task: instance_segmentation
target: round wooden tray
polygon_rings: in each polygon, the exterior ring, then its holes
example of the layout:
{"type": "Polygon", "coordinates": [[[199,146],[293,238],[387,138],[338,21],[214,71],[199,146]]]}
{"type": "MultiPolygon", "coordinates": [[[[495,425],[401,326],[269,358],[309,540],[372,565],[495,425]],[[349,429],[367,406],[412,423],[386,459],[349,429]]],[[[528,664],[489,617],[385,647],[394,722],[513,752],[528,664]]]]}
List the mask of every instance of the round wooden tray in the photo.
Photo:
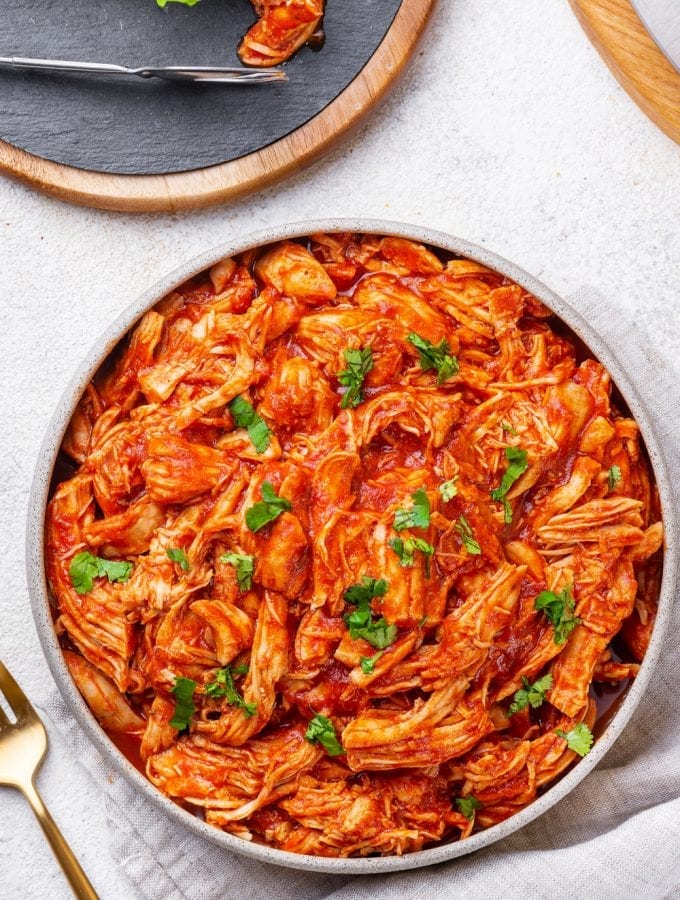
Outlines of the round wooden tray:
{"type": "Polygon", "coordinates": [[[680,75],[654,42],[628,0],[570,0],[571,5],[584,30],[612,72],[624,88],[647,115],[669,136],[680,143],[680,75]]]}
{"type": "Polygon", "coordinates": [[[349,86],[315,117],[285,137],[260,150],[229,162],[192,171],[162,175],[117,175],[83,170],[43,159],[0,140],[0,173],[17,179],[42,192],[72,203],[109,210],[132,212],[169,212],[212,205],[260,190],[297,171],[330,150],[334,143],[358,124],[364,115],[381,101],[403,71],[426,25],[437,0],[403,0],[389,31],[373,56],[349,86]]]}

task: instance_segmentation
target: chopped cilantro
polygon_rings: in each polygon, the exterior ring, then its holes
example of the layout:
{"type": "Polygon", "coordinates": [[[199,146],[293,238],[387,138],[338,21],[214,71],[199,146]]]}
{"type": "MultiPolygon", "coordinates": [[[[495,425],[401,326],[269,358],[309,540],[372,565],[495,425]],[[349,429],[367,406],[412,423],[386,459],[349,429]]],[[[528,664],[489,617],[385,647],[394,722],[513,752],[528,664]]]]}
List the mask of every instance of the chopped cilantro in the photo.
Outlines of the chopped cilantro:
{"type": "Polygon", "coordinates": [[[228,552],[220,556],[220,561],[232,565],[236,571],[236,575],[239,588],[242,591],[248,591],[252,586],[252,579],[254,571],[254,556],[238,554],[232,552],[228,552]]]}
{"type": "Polygon", "coordinates": [[[503,431],[513,436],[518,436],[517,430],[511,425],[507,423],[502,423],[502,427],[503,431]]]}
{"type": "Polygon", "coordinates": [[[346,349],[343,354],[347,363],[347,368],[341,371],[337,376],[339,383],[348,388],[342,398],[341,409],[354,408],[363,401],[363,383],[366,376],[374,367],[373,350],[369,347],[361,349],[346,349]]]}
{"type": "Polygon", "coordinates": [[[508,465],[498,488],[494,489],[490,492],[492,499],[503,503],[504,511],[504,519],[506,524],[510,524],[512,520],[512,510],[509,503],[505,498],[507,493],[516,480],[528,469],[527,451],[514,447],[506,447],[505,454],[508,465]]]}
{"type": "Polygon", "coordinates": [[[246,511],[245,520],[248,527],[252,532],[256,532],[279,517],[284,511],[292,510],[292,504],[285,498],[277,496],[270,481],[264,481],[261,490],[263,501],[255,504],[246,511]]]}
{"type": "Polygon", "coordinates": [[[384,579],[375,579],[369,576],[363,576],[361,583],[353,585],[346,589],[344,595],[344,599],[348,602],[358,605],[369,603],[375,597],[383,596],[386,593],[388,585],[384,579]]]}
{"type": "Polygon", "coordinates": [[[413,500],[413,505],[410,510],[404,509],[397,509],[395,513],[394,522],[394,530],[399,531],[409,528],[427,528],[430,523],[430,506],[428,497],[425,490],[421,488],[411,495],[413,500]]]}
{"type": "Polygon", "coordinates": [[[269,448],[271,437],[271,432],[266,423],[259,415],[248,401],[239,396],[229,403],[229,409],[237,427],[245,428],[257,453],[263,453],[269,448]]]}
{"type": "Polygon", "coordinates": [[[468,820],[473,821],[475,814],[475,810],[482,808],[482,805],[474,796],[470,795],[466,797],[461,797],[456,799],[456,804],[460,813],[465,816],[468,820]]]}
{"type": "Polygon", "coordinates": [[[572,630],[582,621],[573,615],[575,607],[575,603],[571,595],[571,588],[567,586],[558,594],[547,590],[539,593],[535,599],[534,608],[538,611],[543,611],[554,628],[554,643],[558,645],[564,644],[572,630]]]}
{"type": "Polygon", "coordinates": [[[165,8],[168,2],[177,2],[185,5],[191,7],[197,4],[201,0],[156,0],[157,4],[160,8],[165,8]]]}
{"type": "Polygon", "coordinates": [[[426,577],[430,578],[430,558],[435,554],[435,548],[423,539],[416,537],[410,537],[405,539],[397,538],[392,539],[389,544],[399,558],[402,567],[413,567],[415,563],[414,555],[416,551],[422,552],[425,556],[425,569],[426,577]]]}
{"type": "Polygon", "coordinates": [[[546,698],[546,693],[552,686],[552,674],[547,674],[532,684],[529,681],[526,677],[522,677],[523,688],[515,692],[513,700],[508,711],[510,716],[518,712],[524,709],[529,705],[533,708],[539,708],[546,698]]]}
{"type": "Polygon", "coordinates": [[[176,563],[185,571],[189,571],[190,565],[187,557],[184,551],[179,548],[167,548],[166,553],[167,557],[172,561],[176,563]]]}
{"type": "Polygon", "coordinates": [[[69,575],[74,588],[78,594],[85,594],[93,589],[94,579],[100,577],[106,577],[111,582],[125,583],[129,578],[133,568],[133,563],[126,561],[115,561],[97,557],[85,550],[73,557],[69,569],[69,575]]]}
{"type": "Polygon", "coordinates": [[[176,677],[171,691],[175,697],[175,707],[173,717],[170,721],[170,726],[180,731],[188,727],[191,718],[195,711],[195,706],[193,700],[193,696],[197,684],[194,680],[183,677],[176,677]]]}
{"type": "Polygon", "coordinates": [[[334,726],[330,719],[320,714],[314,717],[310,722],[304,736],[306,740],[312,743],[319,743],[324,747],[329,755],[334,756],[343,754],[345,751],[338,739],[336,733],[334,726]]]}
{"type": "Polygon", "coordinates": [[[361,583],[349,587],[344,594],[344,599],[357,607],[355,611],[345,616],[344,620],[348,628],[352,639],[362,638],[378,649],[383,649],[393,643],[396,637],[397,629],[396,625],[387,623],[384,617],[374,620],[370,604],[374,597],[383,596],[387,589],[387,582],[383,579],[376,580],[368,576],[364,576],[361,583]]]}
{"type": "Polygon", "coordinates": [[[594,740],[593,735],[588,726],[584,723],[579,723],[568,732],[557,729],[555,733],[566,740],[568,748],[582,757],[586,756],[590,751],[594,740]]]}
{"type": "Polygon", "coordinates": [[[439,485],[438,489],[443,501],[447,502],[457,495],[458,491],[457,482],[459,476],[454,476],[453,478],[439,485]]]}
{"type": "Polygon", "coordinates": [[[614,491],[616,487],[621,480],[622,477],[620,467],[616,465],[612,465],[608,471],[608,488],[610,492],[614,491]]]}
{"type": "Polygon", "coordinates": [[[384,653],[384,650],[380,650],[371,657],[362,657],[359,663],[364,674],[369,675],[373,673],[376,662],[381,658],[384,653]]]}
{"type": "Polygon", "coordinates": [[[411,331],[406,338],[418,351],[421,370],[426,371],[433,369],[437,370],[437,385],[441,385],[450,378],[458,374],[459,366],[457,358],[450,353],[450,347],[448,342],[445,338],[437,345],[432,344],[429,340],[423,338],[411,331]]]}
{"type": "Polygon", "coordinates": [[[479,544],[475,539],[471,528],[466,518],[461,514],[455,526],[455,529],[461,537],[462,542],[468,554],[473,555],[481,555],[481,548],[479,544]]]}
{"type": "Polygon", "coordinates": [[[248,670],[247,664],[238,666],[227,666],[215,672],[214,681],[205,686],[205,695],[214,699],[226,698],[228,704],[242,709],[247,717],[253,716],[258,708],[256,703],[246,703],[241,695],[236,689],[234,682],[234,675],[245,675],[248,670]]]}

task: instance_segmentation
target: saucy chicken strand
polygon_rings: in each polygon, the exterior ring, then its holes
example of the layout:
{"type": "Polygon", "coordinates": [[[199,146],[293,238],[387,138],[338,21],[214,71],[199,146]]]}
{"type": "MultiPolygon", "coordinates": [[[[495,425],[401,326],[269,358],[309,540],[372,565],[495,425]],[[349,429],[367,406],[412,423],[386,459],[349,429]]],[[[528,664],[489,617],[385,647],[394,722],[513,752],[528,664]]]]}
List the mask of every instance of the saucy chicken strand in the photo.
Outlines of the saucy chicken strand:
{"type": "Polygon", "coordinates": [[[71,674],[95,716],[120,745],[131,747],[155,787],[217,828],[291,852],[337,857],[408,853],[494,825],[520,810],[592,747],[598,695],[635,677],[653,627],[660,579],[662,534],[657,497],[634,421],[613,403],[611,378],[601,364],[577,350],[558,320],[525,289],[483,266],[398,237],[342,233],[285,241],[223,260],[168,295],[139,321],[81,397],[63,442],[62,473],[47,514],[47,566],[58,631],[71,674]]]}

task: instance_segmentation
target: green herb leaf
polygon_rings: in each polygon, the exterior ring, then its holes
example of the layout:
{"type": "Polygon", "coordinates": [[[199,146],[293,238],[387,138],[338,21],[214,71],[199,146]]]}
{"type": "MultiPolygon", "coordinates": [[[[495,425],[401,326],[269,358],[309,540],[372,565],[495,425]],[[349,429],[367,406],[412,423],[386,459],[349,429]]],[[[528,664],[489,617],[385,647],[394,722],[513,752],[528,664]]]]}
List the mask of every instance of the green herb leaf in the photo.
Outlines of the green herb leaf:
{"type": "Polygon", "coordinates": [[[615,490],[616,487],[621,480],[622,476],[621,471],[619,466],[613,464],[608,471],[608,488],[610,492],[615,490]]]}
{"type": "Polygon", "coordinates": [[[421,370],[426,371],[433,369],[437,370],[437,382],[439,386],[459,372],[458,360],[450,352],[450,346],[445,338],[438,345],[434,345],[428,340],[421,337],[412,331],[406,338],[418,351],[421,370]]]}
{"type": "Polygon", "coordinates": [[[514,447],[506,447],[505,452],[506,459],[508,460],[508,465],[498,488],[491,490],[490,494],[493,500],[502,502],[504,509],[504,519],[506,525],[512,523],[512,509],[509,502],[504,498],[512,485],[524,472],[528,468],[527,451],[514,447]]]}
{"type": "Polygon", "coordinates": [[[234,675],[243,675],[248,672],[248,666],[243,665],[239,666],[228,666],[215,672],[214,681],[205,686],[205,695],[214,699],[226,698],[228,704],[242,709],[247,717],[253,716],[258,708],[256,703],[246,703],[235,687],[234,680],[234,675]]]}
{"type": "Polygon", "coordinates": [[[347,391],[342,396],[341,409],[354,408],[363,401],[363,383],[366,376],[374,368],[373,351],[371,347],[360,349],[346,349],[343,354],[347,363],[347,368],[338,373],[337,377],[340,384],[347,387],[347,391]]]}
{"type": "Polygon", "coordinates": [[[482,808],[482,805],[474,796],[470,795],[465,797],[456,798],[456,804],[460,813],[465,816],[468,820],[473,821],[475,814],[475,810],[482,808]]]}
{"type": "Polygon", "coordinates": [[[466,518],[461,514],[455,526],[455,529],[461,537],[462,542],[468,554],[473,555],[481,555],[481,550],[480,545],[475,539],[471,528],[466,518]]]}
{"type": "Polygon", "coordinates": [[[264,502],[258,502],[246,511],[245,517],[246,525],[252,532],[256,532],[279,517],[281,513],[292,509],[292,504],[285,498],[277,496],[270,481],[265,481],[262,485],[261,492],[264,502]]]}
{"type": "Polygon", "coordinates": [[[402,567],[413,567],[415,563],[414,555],[416,551],[422,552],[425,556],[425,569],[426,577],[430,578],[430,558],[435,554],[435,548],[423,539],[416,537],[410,537],[406,539],[395,538],[390,541],[389,544],[399,558],[402,567]]]}
{"type": "Polygon", "coordinates": [[[559,645],[564,644],[572,630],[582,621],[573,615],[575,607],[575,603],[571,595],[571,588],[567,586],[558,594],[547,590],[539,593],[535,599],[534,608],[538,611],[543,611],[554,628],[554,644],[559,645]]]}
{"type": "Polygon", "coordinates": [[[196,5],[201,0],[156,0],[157,4],[160,8],[165,8],[168,2],[173,2],[180,3],[189,7],[196,5]]]}
{"type": "Polygon", "coordinates": [[[228,406],[236,425],[241,428],[245,428],[257,453],[264,453],[269,447],[272,433],[265,422],[258,414],[250,403],[242,397],[238,396],[228,406]]]}
{"type": "Polygon", "coordinates": [[[74,588],[78,594],[84,594],[92,590],[94,585],[94,579],[98,577],[106,577],[111,582],[126,583],[132,572],[133,566],[132,562],[110,560],[94,556],[86,550],[73,557],[69,569],[69,575],[74,588]]]}
{"type": "Polygon", "coordinates": [[[439,485],[438,490],[444,502],[448,502],[449,501],[458,494],[458,489],[457,484],[458,476],[454,476],[453,478],[439,485]]]}
{"type": "Polygon", "coordinates": [[[369,675],[373,673],[376,662],[381,658],[384,653],[384,650],[380,650],[371,657],[362,657],[359,663],[364,674],[369,675]]]}
{"type": "Polygon", "coordinates": [[[394,522],[394,530],[399,531],[409,528],[427,528],[430,523],[430,506],[428,497],[425,490],[421,488],[411,495],[413,500],[413,506],[410,510],[402,509],[397,509],[395,513],[394,522]]]}
{"type": "Polygon", "coordinates": [[[507,423],[502,423],[502,427],[503,431],[513,436],[518,436],[517,430],[511,425],[507,423]]]}
{"type": "Polygon", "coordinates": [[[388,585],[384,579],[375,579],[369,576],[363,576],[360,584],[351,585],[344,593],[344,598],[346,601],[359,606],[369,604],[373,598],[385,595],[388,585]]]}
{"type": "Polygon", "coordinates": [[[231,565],[235,568],[238,585],[241,591],[248,591],[252,586],[252,581],[254,570],[254,556],[238,554],[231,552],[220,555],[220,561],[231,565]]]}
{"type": "Polygon", "coordinates": [[[383,579],[376,580],[368,576],[364,576],[361,583],[349,587],[344,594],[344,600],[357,606],[355,611],[345,616],[344,620],[349,630],[351,639],[362,638],[378,649],[383,649],[393,643],[396,637],[397,629],[396,625],[387,623],[384,617],[374,620],[370,604],[374,597],[383,596],[387,589],[387,582],[383,579]]]}
{"type": "Polygon", "coordinates": [[[318,743],[322,745],[330,756],[342,755],[345,751],[337,737],[335,729],[331,720],[324,716],[319,714],[314,717],[310,722],[304,736],[306,740],[312,743],[318,743]]]}
{"type": "Polygon", "coordinates": [[[195,706],[193,700],[194,692],[197,684],[194,680],[183,677],[177,677],[171,690],[175,697],[175,707],[173,717],[170,721],[170,725],[174,728],[181,731],[188,727],[190,721],[195,711],[195,706]]]}
{"type": "Polygon", "coordinates": [[[593,735],[588,726],[584,723],[579,723],[567,733],[561,730],[556,730],[555,733],[566,740],[568,748],[582,757],[586,756],[590,751],[594,740],[593,735]]]}
{"type": "Polygon", "coordinates": [[[533,708],[539,708],[546,698],[546,693],[552,686],[552,674],[547,674],[532,684],[523,675],[522,680],[523,687],[515,692],[513,700],[508,710],[509,715],[513,715],[518,712],[524,709],[529,705],[533,708]]]}
{"type": "Polygon", "coordinates": [[[189,571],[190,565],[185,552],[179,548],[167,548],[166,553],[167,557],[172,561],[178,564],[185,571],[189,571]]]}

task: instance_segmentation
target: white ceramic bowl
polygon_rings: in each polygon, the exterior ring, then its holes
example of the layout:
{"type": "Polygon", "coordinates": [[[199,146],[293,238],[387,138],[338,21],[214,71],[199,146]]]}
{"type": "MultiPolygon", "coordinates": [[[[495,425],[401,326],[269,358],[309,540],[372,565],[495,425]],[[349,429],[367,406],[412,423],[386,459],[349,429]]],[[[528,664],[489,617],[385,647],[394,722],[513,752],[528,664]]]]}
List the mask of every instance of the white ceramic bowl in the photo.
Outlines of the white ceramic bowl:
{"type": "Polygon", "coordinates": [[[231,851],[265,862],[298,869],[344,875],[400,871],[439,863],[485,847],[521,828],[559,802],[598,764],[620,734],[643,695],[657,660],[675,592],[676,550],[673,540],[667,544],[657,619],[652,638],[638,675],[623,697],[615,713],[602,729],[591,752],[537,799],[514,816],[463,841],[455,841],[401,856],[336,859],[294,854],[243,840],[209,825],[185,811],[158,790],[135,769],[109,739],[85,703],[68,673],[54,629],[44,565],[44,520],[54,465],[67,426],[82,392],[109,353],[136,322],[153,305],[176,286],[225,257],[286,238],[295,238],[318,232],[352,231],[403,236],[476,261],[505,275],[535,295],[563,321],[608,370],[640,428],[658,486],[666,535],[675,535],[675,524],[667,471],[645,410],[627,374],[613,353],[575,310],[533,277],[511,263],[485,249],[446,234],[411,225],[375,220],[338,220],[332,219],[297,223],[261,231],[219,246],[177,268],[135,301],[98,339],[61,399],[43,442],[30,496],[27,532],[27,564],[29,589],[36,626],[50,669],[71,711],[101,753],[127,780],[162,812],[198,836],[231,851]]]}

